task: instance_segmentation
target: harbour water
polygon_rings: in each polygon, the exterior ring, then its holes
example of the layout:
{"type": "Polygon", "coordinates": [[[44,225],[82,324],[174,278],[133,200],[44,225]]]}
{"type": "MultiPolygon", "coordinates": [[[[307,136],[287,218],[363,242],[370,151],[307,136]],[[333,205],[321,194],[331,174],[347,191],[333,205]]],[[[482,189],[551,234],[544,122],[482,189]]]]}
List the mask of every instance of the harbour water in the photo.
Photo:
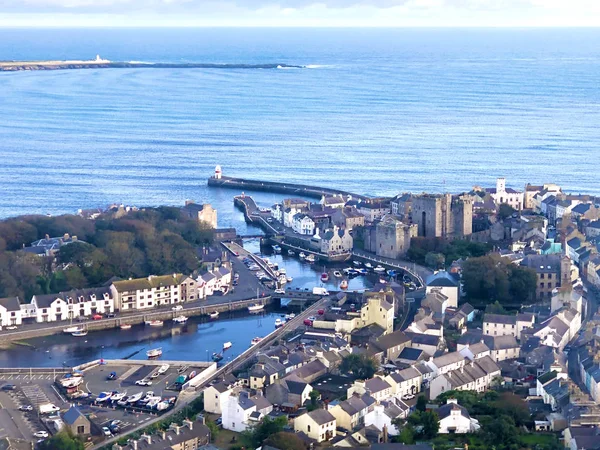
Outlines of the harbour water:
{"type": "MultiPolygon", "coordinates": [[[[138,325],[129,330],[111,330],[91,332],[86,336],[77,338],[67,334],[50,336],[27,340],[25,345],[17,345],[7,350],[0,351],[0,367],[60,367],[64,365],[73,366],[94,359],[146,359],[145,350],[158,347],[163,349],[163,359],[174,360],[207,361],[214,352],[219,352],[224,342],[232,342],[233,346],[225,352],[223,362],[227,362],[248,348],[252,338],[257,336],[262,337],[274,330],[275,319],[286,313],[286,308],[278,310],[270,309],[263,314],[252,315],[243,311],[221,314],[217,320],[211,321],[204,317],[191,317],[185,326],[176,326],[166,320],[162,328],[138,325]]],[[[340,280],[332,275],[327,283],[319,280],[323,270],[328,270],[331,275],[333,269],[303,262],[298,257],[272,253],[267,249],[261,249],[259,239],[250,239],[245,242],[245,248],[264,257],[284,268],[293,281],[288,284],[288,288],[311,289],[316,286],[322,286],[330,290],[338,290],[340,280]]],[[[377,280],[377,276],[350,278],[348,291],[362,290],[373,285],[377,280]]]]}
{"type": "Polygon", "coordinates": [[[219,207],[221,227],[233,224],[226,212],[232,193],[206,189],[205,180],[219,163],[226,175],[323,185],[371,195],[390,195],[405,191],[465,191],[475,184],[492,186],[497,176],[506,176],[509,187],[521,187],[526,183],[556,182],[573,192],[599,193],[600,145],[598,134],[600,91],[597,76],[600,71],[600,30],[596,29],[255,29],[204,29],[34,30],[0,29],[0,57],[4,59],[89,59],[96,55],[116,61],[227,63],[283,63],[307,66],[303,69],[101,69],[0,73],[0,217],[29,213],[56,214],[118,202],[138,205],[183,204],[186,199],[209,202],[219,207]]]}

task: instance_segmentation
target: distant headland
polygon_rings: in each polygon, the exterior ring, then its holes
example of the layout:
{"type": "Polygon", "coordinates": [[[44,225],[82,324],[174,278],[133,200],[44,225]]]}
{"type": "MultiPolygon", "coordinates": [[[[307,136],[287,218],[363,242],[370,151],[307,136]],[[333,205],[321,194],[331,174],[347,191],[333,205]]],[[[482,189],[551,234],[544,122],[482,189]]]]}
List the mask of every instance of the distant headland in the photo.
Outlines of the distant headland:
{"type": "Polygon", "coordinates": [[[304,68],[304,66],[278,63],[254,64],[208,63],[152,63],[135,61],[125,62],[112,61],[104,59],[97,55],[95,60],[66,60],[62,61],[58,60],[36,61],[0,61],[0,71],[52,70],[67,70],[86,69],[109,68],[193,68],[216,69],[275,69],[304,68]]]}

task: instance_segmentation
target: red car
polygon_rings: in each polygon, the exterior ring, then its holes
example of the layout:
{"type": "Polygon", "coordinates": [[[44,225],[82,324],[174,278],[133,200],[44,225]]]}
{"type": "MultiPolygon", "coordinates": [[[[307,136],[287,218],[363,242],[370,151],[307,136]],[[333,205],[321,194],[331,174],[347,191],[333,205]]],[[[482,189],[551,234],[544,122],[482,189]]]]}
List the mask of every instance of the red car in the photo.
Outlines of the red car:
{"type": "Polygon", "coordinates": [[[308,326],[312,326],[313,324],[312,320],[309,319],[305,319],[303,323],[304,323],[304,325],[308,326]]]}
{"type": "Polygon", "coordinates": [[[319,309],[318,312],[319,315],[324,315],[324,311],[325,312],[323,309],[319,309]]]}
{"type": "Polygon", "coordinates": [[[100,320],[104,317],[102,315],[98,314],[94,314],[92,317],[93,320],[100,320]]]}

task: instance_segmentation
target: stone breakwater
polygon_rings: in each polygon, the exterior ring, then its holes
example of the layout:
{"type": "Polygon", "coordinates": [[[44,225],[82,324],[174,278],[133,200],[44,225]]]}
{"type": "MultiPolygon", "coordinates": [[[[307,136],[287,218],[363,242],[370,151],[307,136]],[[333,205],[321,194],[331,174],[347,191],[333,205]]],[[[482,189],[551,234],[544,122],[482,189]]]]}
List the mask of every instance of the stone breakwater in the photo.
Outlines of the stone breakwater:
{"type": "Polygon", "coordinates": [[[155,63],[133,62],[91,61],[0,61],[0,71],[6,71],[10,72],[19,71],[48,70],[65,70],[125,68],[148,69],[164,69],[173,68],[192,69],[196,68],[203,69],[288,69],[292,68],[301,69],[305,66],[273,63],[265,64],[227,64],[205,63],[155,63]]]}

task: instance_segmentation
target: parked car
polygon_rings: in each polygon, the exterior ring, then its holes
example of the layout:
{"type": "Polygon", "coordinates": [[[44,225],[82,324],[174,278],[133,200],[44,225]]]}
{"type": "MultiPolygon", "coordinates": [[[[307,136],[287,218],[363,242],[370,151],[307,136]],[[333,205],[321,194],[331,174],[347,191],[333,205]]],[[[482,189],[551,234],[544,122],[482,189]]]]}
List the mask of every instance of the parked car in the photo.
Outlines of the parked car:
{"type": "Polygon", "coordinates": [[[117,314],[115,313],[107,313],[106,316],[108,318],[113,318],[117,316],[117,314]]]}
{"type": "Polygon", "coordinates": [[[118,377],[117,376],[116,372],[112,372],[108,375],[107,379],[110,380],[114,380],[118,377]]]}
{"type": "Polygon", "coordinates": [[[33,411],[33,406],[29,405],[23,405],[19,407],[20,412],[21,411],[33,411]]]}
{"type": "Polygon", "coordinates": [[[180,311],[184,308],[183,307],[182,305],[176,305],[172,307],[172,310],[175,311],[180,311]]]}
{"type": "Polygon", "coordinates": [[[404,400],[410,400],[415,398],[415,395],[410,394],[406,394],[401,397],[403,401],[404,400]]]}
{"type": "Polygon", "coordinates": [[[99,314],[94,314],[92,317],[93,320],[99,320],[103,319],[103,316],[99,314]]]}
{"type": "Polygon", "coordinates": [[[112,436],[112,434],[109,428],[105,426],[106,427],[102,427],[102,431],[104,435],[108,437],[112,436]]]}
{"type": "Polygon", "coordinates": [[[2,386],[2,390],[8,391],[9,390],[15,390],[16,388],[17,387],[13,384],[7,384],[2,386]]]}
{"type": "Polygon", "coordinates": [[[152,381],[144,379],[140,380],[138,380],[134,383],[137,385],[142,386],[150,386],[152,385],[152,381]]]}
{"type": "Polygon", "coordinates": [[[33,434],[35,438],[47,438],[49,436],[48,432],[44,431],[38,431],[33,434]]]}

